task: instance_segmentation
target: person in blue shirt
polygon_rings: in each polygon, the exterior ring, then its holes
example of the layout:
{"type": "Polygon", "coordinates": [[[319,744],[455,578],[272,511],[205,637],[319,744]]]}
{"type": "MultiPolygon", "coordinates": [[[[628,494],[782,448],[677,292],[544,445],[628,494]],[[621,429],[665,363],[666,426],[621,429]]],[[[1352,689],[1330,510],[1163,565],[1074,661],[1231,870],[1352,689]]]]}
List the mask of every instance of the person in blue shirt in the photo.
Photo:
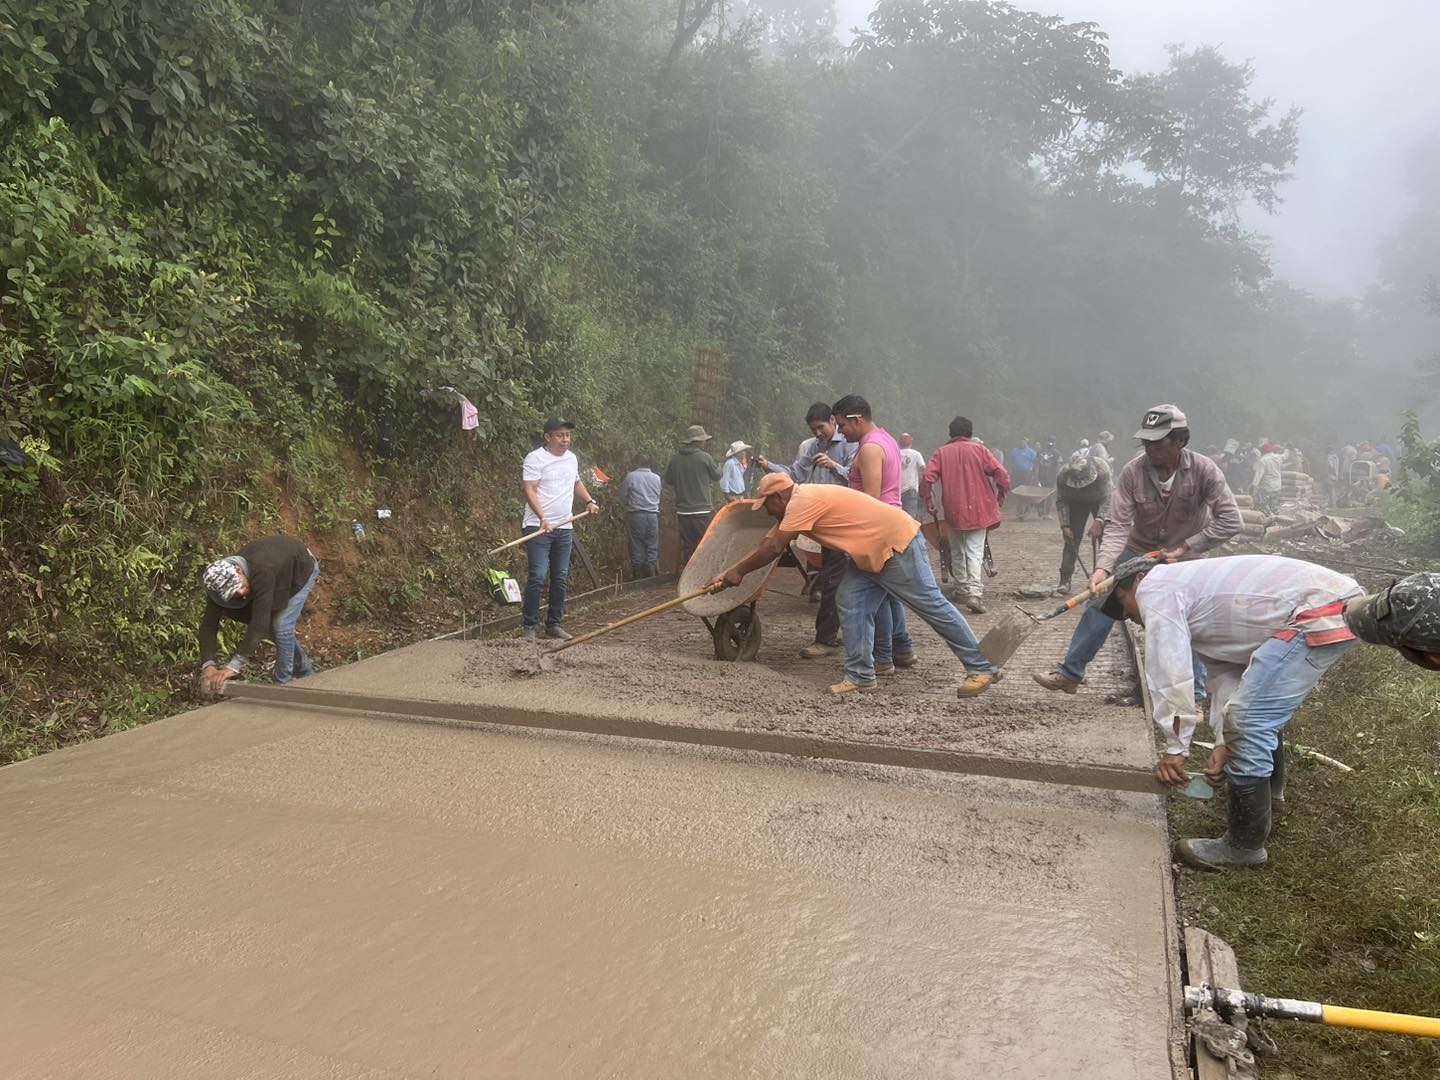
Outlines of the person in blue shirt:
{"type": "MultiPolygon", "coordinates": [[[[830,403],[816,402],[807,410],[806,421],[813,436],[802,442],[794,462],[788,467],[759,456],[756,461],[766,472],[785,472],[797,484],[832,484],[849,487],[850,471],[857,449],[839,430],[830,403]]],[[[801,651],[802,658],[815,659],[833,655],[840,650],[840,621],[835,596],[847,565],[847,556],[841,551],[822,546],[822,563],[817,582],[810,595],[818,597],[814,642],[801,651]]]]}
{"type": "Polygon", "coordinates": [[[662,480],[653,470],[653,462],[646,454],[636,454],[632,461],[632,468],[622,480],[618,493],[625,513],[633,578],[655,577],[658,573],[658,566],[662,480]]]}
{"type": "Polygon", "coordinates": [[[753,447],[737,439],[727,449],[720,482],[721,491],[727,503],[746,497],[746,471],[749,466],[749,454],[753,447]]]}
{"type": "Polygon", "coordinates": [[[1028,440],[1022,440],[1020,447],[1012,450],[1010,455],[1012,463],[1013,483],[1017,485],[1032,485],[1034,481],[1034,472],[1036,456],[1036,451],[1028,440]]]}

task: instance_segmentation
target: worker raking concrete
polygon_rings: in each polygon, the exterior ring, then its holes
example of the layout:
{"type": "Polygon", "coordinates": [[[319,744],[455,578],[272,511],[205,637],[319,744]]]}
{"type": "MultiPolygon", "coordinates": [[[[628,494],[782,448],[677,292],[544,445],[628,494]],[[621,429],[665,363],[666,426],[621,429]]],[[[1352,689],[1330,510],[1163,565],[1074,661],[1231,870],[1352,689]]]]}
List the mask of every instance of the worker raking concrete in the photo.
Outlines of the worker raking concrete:
{"type": "Polygon", "coordinates": [[[1207,869],[1263,865],[1268,857],[1265,846],[1276,801],[1283,801],[1285,780],[1282,733],[1294,713],[1331,666],[1359,640],[1395,648],[1408,659],[1431,670],[1440,670],[1440,574],[1417,574],[1369,597],[1354,579],[1321,566],[1280,556],[1245,555],[1160,565],[1142,556],[1116,569],[1116,584],[1099,611],[1114,620],[1126,618],[1145,627],[1145,678],[1153,697],[1154,721],[1168,743],[1155,773],[1165,783],[1187,782],[1185,765],[1199,713],[1193,700],[1192,651],[1202,657],[1208,670],[1212,725],[1217,739],[1205,775],[1214,783],[1229,778],[1228,831],[1219,839],[1184,839],[1177,844],[1176,855],[1189,865],[1207,869]]]}
{"type": "Polygon", "coordinates": [[[900,507],[887,505],[857,490],[832,485],[796,484],[784,473],[771,473],[763,479],[753,506],[778,520],[776,528],[752,551],[710,582],[712,592],[738,585],[747,574],[779,558],[800,534],[846,554],[850,561],[837,593],[847,652],[844,679],[830,688],[834,694],[874,690],[876,683],[874,655],[875,613],[882,604],[894,598],[909,607],[943,638],[968,672],[956,695],[963,699],[983,693],[1001,674],[980,652],[973,630],[936,584],[919,524],[900,507]]]}

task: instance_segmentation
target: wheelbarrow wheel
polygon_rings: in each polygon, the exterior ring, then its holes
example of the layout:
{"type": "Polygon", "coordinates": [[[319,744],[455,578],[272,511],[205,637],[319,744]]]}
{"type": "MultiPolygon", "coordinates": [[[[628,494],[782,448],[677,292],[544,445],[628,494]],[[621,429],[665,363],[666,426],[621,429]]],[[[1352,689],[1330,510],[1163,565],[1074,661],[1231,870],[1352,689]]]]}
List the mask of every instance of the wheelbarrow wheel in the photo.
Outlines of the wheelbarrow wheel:
{"type": "Polygon", "coordinates": [[[745,605],[726,612],[716,618],[712,631],[715,656],[718,660],[733,661],[754,661],[758,655],[761,642],[761,628],[760,617],[753,605],[745,605]]]}

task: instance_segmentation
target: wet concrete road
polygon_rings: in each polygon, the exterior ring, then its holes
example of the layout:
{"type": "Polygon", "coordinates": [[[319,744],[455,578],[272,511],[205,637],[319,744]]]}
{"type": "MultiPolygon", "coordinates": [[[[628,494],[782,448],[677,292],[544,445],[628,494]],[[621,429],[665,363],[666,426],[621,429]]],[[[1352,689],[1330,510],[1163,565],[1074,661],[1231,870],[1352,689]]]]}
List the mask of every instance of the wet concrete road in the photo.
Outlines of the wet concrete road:
{"type": "MultiPolygon", "coordinates": [[[[1173,1025],[1164,828],[1157,798],[605,739],[453,728],[228,702],[1,771],[0,923],[10,932],[0,963],[0,1075],[26,1077],[1169,1077],[1173,1025]]],[[[1125,723],[1133,745],[1145,722],[1132,708],[1125,723]]],[[[344,669],[324,676],[337,689],[351,683],[344,669]]]]}

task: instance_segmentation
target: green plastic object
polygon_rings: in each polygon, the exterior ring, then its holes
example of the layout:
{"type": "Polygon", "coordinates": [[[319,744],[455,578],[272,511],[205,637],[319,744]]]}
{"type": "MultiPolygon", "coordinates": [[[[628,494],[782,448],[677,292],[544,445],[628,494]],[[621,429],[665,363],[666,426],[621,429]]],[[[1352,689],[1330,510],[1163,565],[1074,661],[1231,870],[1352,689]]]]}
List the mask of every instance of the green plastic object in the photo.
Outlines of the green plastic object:
{"type": "Polygon", "coordinates": [[[1215,791],[1211,784],[1207,781],[1202,773],[1195,773],[1191,772],[1189,781],[1178,793],[1188,798],[1205,801],[1213,798],[1215,791]]]}

